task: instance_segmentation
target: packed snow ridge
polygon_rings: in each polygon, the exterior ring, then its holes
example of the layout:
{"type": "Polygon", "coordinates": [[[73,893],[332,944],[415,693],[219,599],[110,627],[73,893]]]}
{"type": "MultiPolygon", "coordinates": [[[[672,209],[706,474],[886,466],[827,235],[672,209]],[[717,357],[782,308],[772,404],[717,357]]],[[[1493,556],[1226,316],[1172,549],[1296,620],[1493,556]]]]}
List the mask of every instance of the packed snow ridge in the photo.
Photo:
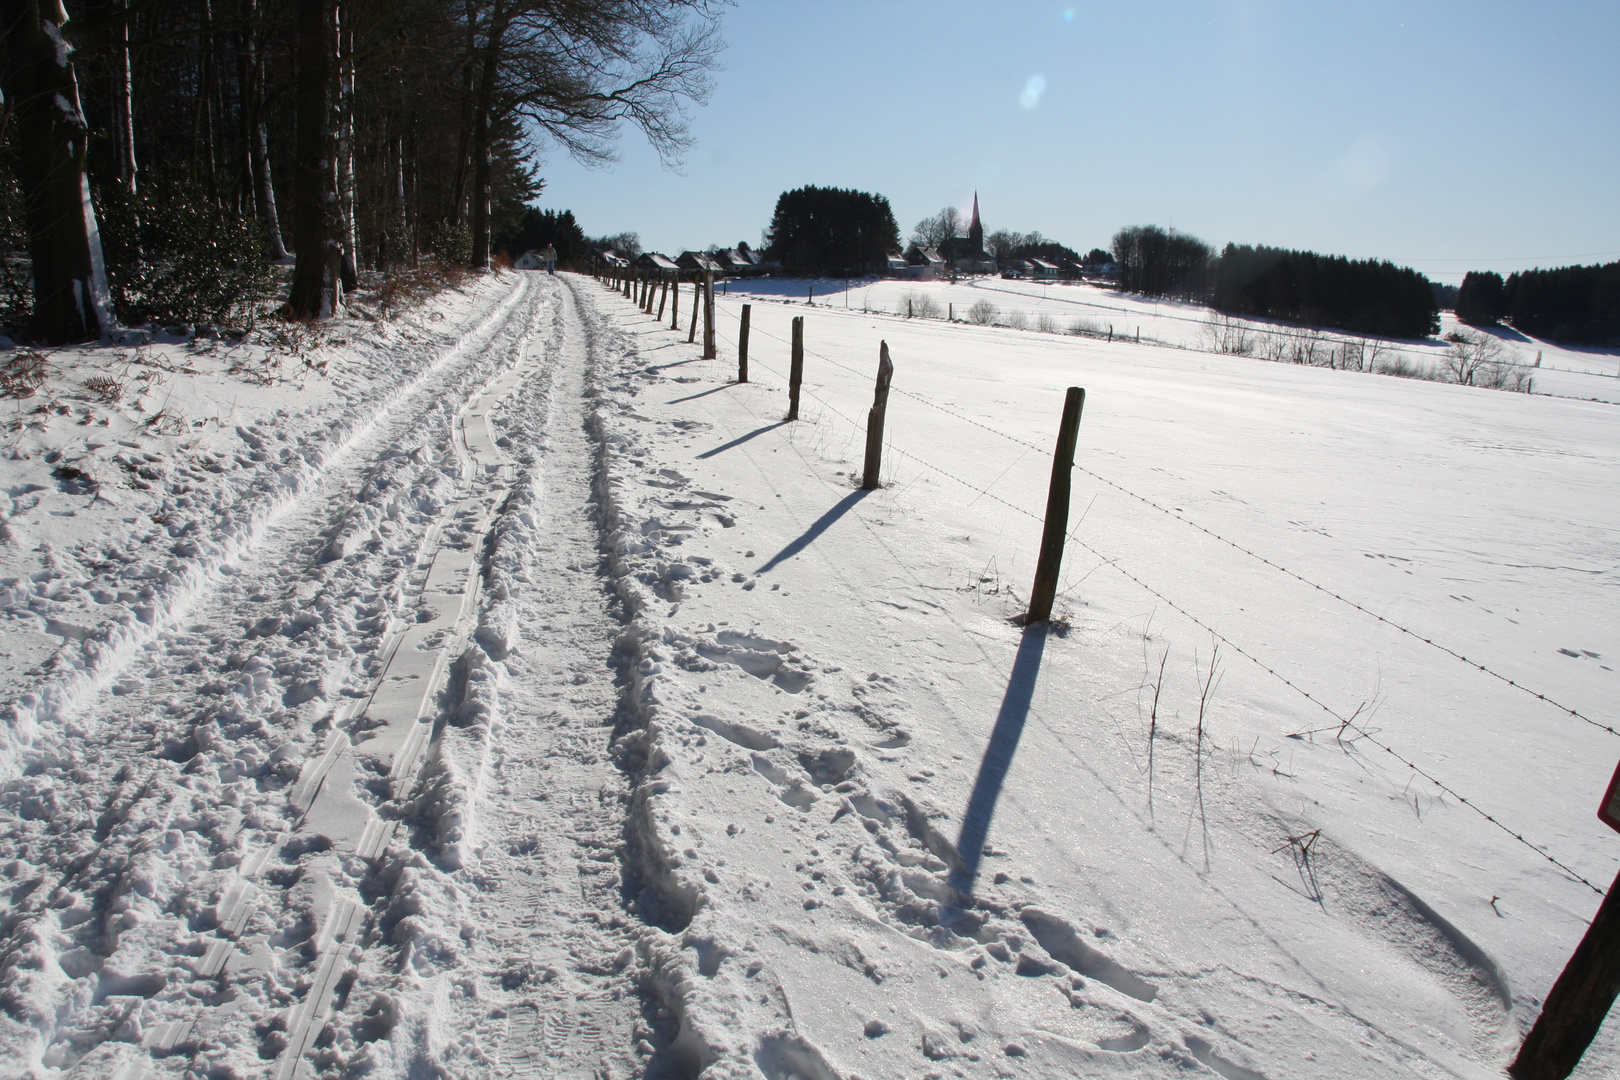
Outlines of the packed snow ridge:
{"type": "MultiPolygon", "coordinates": [[[[319,339],[134,341],[48,355],[35,394],[8,401],[0,575],[6,722],[0,747],[0,1076],[942,1078],[948,1076],[1497,1077],[1620,862],[1620,844],[1592,816],[1615,757],[1614,500],[1605,497],[1620,458],[1602,356],[1550,357],[1533,396],[1217,354],[1163,332],[1099,337],[909,318],[865,284],[840,297],[731,292],[716,299],[720,360],[702,360],[680,309],[676,328],[589,277],[519,272],[484,277],[390,323],[341,322],[319,339]],[[1057,620],[1021,627],[1064,387],[1088,388],[1057,620]],[[857,490],[880,340],[895,359],[882,488],[857,490]],[[803,418],[785,422],[789,319],[807,319],[803,418]],[[750,383],[735,380],[741,304],[751,303],[750,383]]],[[[1576,1075],[1605,1076],[1620,1063],[1620,1039],[1605,1031],[1576,1075]]],[[[948,309],[990,284],[911,284],[948,309]]]]}

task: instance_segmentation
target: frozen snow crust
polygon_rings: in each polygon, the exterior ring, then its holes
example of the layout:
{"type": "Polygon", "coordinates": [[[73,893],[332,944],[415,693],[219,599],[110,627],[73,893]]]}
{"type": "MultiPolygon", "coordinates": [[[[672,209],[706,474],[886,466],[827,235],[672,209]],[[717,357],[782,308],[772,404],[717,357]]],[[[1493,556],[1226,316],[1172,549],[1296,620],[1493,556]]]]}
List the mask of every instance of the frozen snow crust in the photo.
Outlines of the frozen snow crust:
{"type": "MultiPolygon", "coordinates": [[[[752,383],[733,382],[739,295],[719,299],[721,361],[705,361],[677,334],[589,278],[522,273],[484,279],[390,327],[345,326],[285,378],[256,355],[158,346],[168,384],[112,407],[84,400],[10,435],[5,679],[17,716],[0,803],[0,1076],[909,1077],[959,1076],[1496,1077],[1595,906],[1616,865],[1615,841],[1591,814],[1620,745],[1613,733],[1613,476],[1620,454],[1611,407],[1072,337],[753,300],[752,383]],[[1063,386],[1088,387],[1058,624],[1020,628],[1063,386]],[[855,491],[880,337],[896,360],[883,489],[855,491]],[[784,424],[789,317],[804,314],[808,341],[803,419],[784,424]],[[172,404],[187,429],[145,422],[172,404]]],[[[61,402],[99,356],[55,356],[61,402]]],[[[1620,1043],[1605,1031],[1577,1075],[1608,1075],[1620,1043]]]]}

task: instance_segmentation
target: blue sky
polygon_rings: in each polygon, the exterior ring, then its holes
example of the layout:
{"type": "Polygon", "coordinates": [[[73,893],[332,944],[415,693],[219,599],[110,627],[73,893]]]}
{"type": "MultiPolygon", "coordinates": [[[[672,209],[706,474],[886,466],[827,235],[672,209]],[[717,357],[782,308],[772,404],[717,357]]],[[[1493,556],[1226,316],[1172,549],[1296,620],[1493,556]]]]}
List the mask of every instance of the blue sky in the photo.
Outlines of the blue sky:
{"type": "Polygon", "coordinates": [[[1171,225],[1213,243],[1262,243],[1395,261],[1453,283],[1467,270],[1620,260],[1620,2],[1305,2],[1107,3],[743,0],[723,17],[727,47],[710,104],[693,112],[694,145],[677,173],[663,167],[635,130],[625,129],[615,166],[586,170],[556,152],[545,157],[543,206],[572,209],[590,235],[633,230],[655,251],[759,241],[780,192],[806,184],[857,188],[888,196],[904,237],[921,217],[979,195],[985,229],[1037,230],[1084,252],[1131,223],[1171,225]]]}

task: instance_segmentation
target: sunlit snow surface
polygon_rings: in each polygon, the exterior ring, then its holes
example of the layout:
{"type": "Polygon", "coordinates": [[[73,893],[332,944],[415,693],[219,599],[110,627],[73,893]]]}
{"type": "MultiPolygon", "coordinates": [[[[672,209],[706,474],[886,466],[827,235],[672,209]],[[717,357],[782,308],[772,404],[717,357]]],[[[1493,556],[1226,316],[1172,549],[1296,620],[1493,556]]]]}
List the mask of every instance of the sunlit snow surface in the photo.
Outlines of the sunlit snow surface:
{"type": "MultiPolygon", "coordinates": [[[[1512,342],[1550,398],[1201,353],[1206,312],[1078,287],[1006,282],[856,284],[791,283],[718,297],[719,361],[686,344],[689,290],[674,333],[589,278],[522,275],[484,283],[398,329],[327,346],[328,371],[245,390],[221,358],[166,356],[201,373],[96,434],[64,416],[9,436],[7,695],[34,692],[0,797],[9,876],[68,897],[45,909],[27,887],[7,894],[22,950],[6,962],[6,1037],[22,1070],[279,1071],[303,1016],[315,1072],[744,1077],[1147,1076],[1297,1077],[1498,1076],[1620,863],[1620,841],[1594,815],[1620,747],[1614,733],[1617,411],[1614,355],[1512,342]],[[384,672],[388,627],[408,628],[445,657],[418,780],[366,780],[369,723],[338,710],[384,672]],[[1086,388],[1057,625],[1022,630],[1064,390],[1086,388]],[[355,814],[408,822],[371,858],[354,819],[329,827],[292,809],[330,757],[335,729],[353,740],[355,814]],[[476,554],[460,620],[435,636],[421,559],[436,548],[476,554]],[[882,489],[856,492],[880,339],[895,361],[882,489]],[[1026,330],[897,317],[907,295],[963,308],[981,299],[1032,313],[1026,330]],[[784,424],[791,317],[806,319],[802,419],[784,424]],[[1115,324],[1115,342],[1036,330],[1039,310],[1061,304],[1061,316],[1115,324]],[[735,384],[737,317],[751,301],[750,384],[735,384]],[[170,819],[118,784],[123,766],[152,780],[170,819]],[[187,432],[158,438],[144,419],[162,406],[186,417],[187,432]],[[258,891],[257,913],[231,934],[239,879],[258,891]],[[101,582],[97,561],[131,567],[127,600],[101,582]],[[97,724],[146,699],[124,737],[97,724]],[[53,476],[52,449],[98,479],[53,476]],[[305,1002],[326,971],[336,986],[318,1011],[305,1002]],[[87,820],[79,847],[51,827],[87,820]]],[[[1577,1076],[1606,1076],[1620,1063],[1620,1036],[1602,1032],[1577,1076]]]]}
{"type": "MultiPolygon", "coordinates": [[[[883,1077],[962,1067],[969,1073],[1169,1075],[1192,1059],[1226,1076],[1494,1075],[1596,906],[1597,894],[1541,857],[1542,850],[1603,888],[1613,876],[1620,843],[1593,815],[1620,750],[1612,715],[1617,437],[1615,407],[1032,332],[863,315],[858,290],[806,305],[754,300],[749,386],[728,385],[741,294],[720,301],[721,361],[696,362],[628,311],[647,369],[624,389],[621,501],[671,528],[663,467],[689,505],[724,493],[724,507],[684,511],[696,534],[664,531],[643,565],[702,570],[644,617],[660,628],[658,746],[672,758],[657,820],[686,826],[664,846],[698,851],[672,874],[704,898],[687,936],[711,935],[739,954],[714,976],[744,1001],[753,954],[776,976],[796,1027],[838,1072],[883,1077]],[[1063,387],[1087,388],[1060,608],[1070,628],[1045,636],[1011,624],[1030,585],[1063,387]],[[895,360],[884,490],[853,494],[880,339],[895,360]],[[782,426],[790,317],[806,317],[805,420],[782,426]],[[973,860],[955,852],[969,806],[994,808],[970,901],[949,891],[973,860]],[[809,675],[804,686],[784,686],[723,651],[728,636],[809,675]],[[1218,644],[1220,670],[1203,716],[1203,766],[1196,765],[1199,698],[1218,644]],[[1149,784],[1149,712],[1164,664],[1149,784]]],[[[1133,308],[1145,336],[1193,345],[1202,315],[1087,291],[1087,301],[1133,308]]],[[[926,292],[961,309],[993,286],[1039,297],[1041,285],[872,285],[868,304],[926,292]]],[[[1603,1075],[1615,1059],[1611,1032],[1588,1055],[1585,1075],[1603,1075]]],[[[1585,377],[1594,396],[1614,380],[1585,377]]]]}

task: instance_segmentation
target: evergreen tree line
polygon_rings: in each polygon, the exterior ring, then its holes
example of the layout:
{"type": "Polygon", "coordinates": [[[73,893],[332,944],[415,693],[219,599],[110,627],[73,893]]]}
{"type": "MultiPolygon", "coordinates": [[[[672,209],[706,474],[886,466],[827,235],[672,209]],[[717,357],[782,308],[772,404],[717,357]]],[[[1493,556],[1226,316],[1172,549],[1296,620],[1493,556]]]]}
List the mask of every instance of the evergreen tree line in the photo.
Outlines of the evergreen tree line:
{"type": "Polygon", "coordinates": [[[1513,273],[1505,280],[1495,272],[1471,272],[1466,275],[1457,295],[1456,311],[1460,320],[1475,325],[1489,325],[1505,319],[1520,332],[1571,343],[1609,343],[1620,339],[1620,261],[1604,265],[1576,266],[1513,273]]]}
{"type": "Polygon", "coordinates": [[[807,186],[780,194],[766,236],[766,256],[790,271],[834,272],[866,272],[884,269],[888,255],[900,249],[899,229],[887,198],[856,190],[807,186]]]}
{"type": "Polygon", "coordinates": [[[1391,338],[1425,338],[1439,331],[1439,316],[1432,284],[1422,273],[1381,260],[1351,260],[1344,257],[1266,247],[1228,244],[1212,266],[1210,302],[1215,309],[1234,315],[1279,318],[1302,323],[1391,338]]]}
{"type": "MultiPolygon", "coordinates": [[[[613,143],[626,124],[640,131],[667,161],[688,146],[687,104],[705,100],[719,50],[717,0],[70,0],[8,0],[0,10],[0,268],[12,325],[25,318],[39,337],[53,342],[100,335],[112,322],[172,318],[183,307],[199,322],[268,287],[267,262],[294,262],[288,314],[320,318],[336,311],[360,270],[408,266],[427,256],[475,268],[488,266],[495,236],[531,227],[524,206],[542,190],[532,153],[545,146],[590,163],[611,160],[613,143]],[[210,266],[225,283],[205,297],[210,266]]],[[[577,228],[570,216],[555,235],[572,244],[577,228]]]]}
{"type": "Polygon", "coordinates": [[[1154,226],[1136,226],[1120,230],[1112,241],[1122,287],[1129,292],[1204,302],[1227,314],[1278,319],[1384,337],[1424,338],[1438,332],[1438,308],[1432,283],[1418,272],[1378,260],[1360,260],[1271,247],[1228,244],[1217,257],[1205,242],[1183,233],[1154,226]]]}

